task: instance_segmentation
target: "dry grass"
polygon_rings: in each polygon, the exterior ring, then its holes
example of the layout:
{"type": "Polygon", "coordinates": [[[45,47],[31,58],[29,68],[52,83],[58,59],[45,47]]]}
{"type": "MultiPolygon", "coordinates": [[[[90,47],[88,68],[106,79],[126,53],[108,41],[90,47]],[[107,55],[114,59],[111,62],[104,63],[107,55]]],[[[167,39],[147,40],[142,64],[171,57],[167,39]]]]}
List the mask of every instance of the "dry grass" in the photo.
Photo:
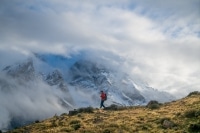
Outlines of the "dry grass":
{"type": "Polygon", "coordinates": [[[146,107],[131,107],[115,111],[107,110],[101,110],[95,109],[93,113],[80,113],[76,115],[72,116],[68,116],[66,113],[60,116],[55,116],[51,118],[38,123],[36,123],[10,131],[9,133],[21,133],[25,132],[30,133],[68,133],[66,132],[73,133],[181,133],[185,133],[197,130],[198,133],[198,125],[200,125],[200,95],[198,94],[196,95],[192,95],[188,97],[175,101],[168,103],[163,104],[157,109],[150,109],[146,107]],[[166,123],[167,121],[171,122],[171,127],[164,127],[163,124],[164,120],[166,123]],[[186,117],[188,112],[192,111],[190,112],[195,111],[194,116],[190,117],[186,117]],[[195,126],[191,124],[197,124],[195,126]]]}

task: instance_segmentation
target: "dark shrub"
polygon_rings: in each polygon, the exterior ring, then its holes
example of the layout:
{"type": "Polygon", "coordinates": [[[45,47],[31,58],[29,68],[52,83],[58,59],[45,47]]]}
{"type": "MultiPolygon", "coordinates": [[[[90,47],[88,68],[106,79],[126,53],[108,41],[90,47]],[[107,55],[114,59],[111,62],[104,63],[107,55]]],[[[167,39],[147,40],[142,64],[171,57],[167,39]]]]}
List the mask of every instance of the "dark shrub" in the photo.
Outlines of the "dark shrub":
{"type": "Polygon", "coordinates": [[[70,110],[68,115],[71,116],[78,114],[78,111],[74,110],[71,111],[70,110]]]}
{"type": "Polygon", "coordinates": [[[190,133],[191,132],[198,133],[200,130],[200,124],[190,124],[188,129],[190,133]]]}
{"type": "Polygon", "coordinates": [[[65,113],[61,114],[61,116],[66,116],[67,114],[68,113],[65,113]]]}
{"type": "Polygon", "coordinates": [[[157,101],[153,100],[151,101],[147,104],[148,109],[149,108],[152,109],[156,109],[160,108],[160,103],[157,101]]]}
{"type": "Polygon", "coordinates": [[[200,116],[200,110],[196,111],[195,115],[196,117],[200,116]]]}
{"type": "Polygon", "coordinates": [[[75,124],[71,126],[74,128],[74,130],[78,130],[81,126],[79,122],[78,124],[75,124]]]}
{"type": "Polygon", "coordinates": [[[62,132],[71,132],[73,130],[65,127],[60,130],[62,132]]]}
{"type": "Polygon", "coordinates": [[[118,106],[114,104],[111,105],[105,108],[105,110],[118,110],[118,106]]]}
{"type": "Polygon", "coordinates": [[[125,106],[120,106],[113,104],[107,107],[105,107],[105,110],[113,110],[111,111],[122,110],[127,109],[127,107],[125,106]]]}
{"type": "Polygon", "coordinates": [[[175,114],[177,115],[175,116],[180,116],[182,114],[179,112],[175,114]]]}
{"type": "Polygon", "coordinates": [[[200,92],[199,91],[195,91],[190,93],[189,93],[187,97],[194,95],[200,95],[200,92]]]}
{"type": "Polygon", "coordinates": [[[83,113],[81,112],[88,113],[93,113],[94,111],[95,110],[91,107],[85,107],[87,108],[82,108],[78,109],[78,113],[83,113]]]}
{"type": "Polygon", "coordinates": [[[69,125],[78,124],[81,122],[79,120],[73,120],[69,123],[71,124],[69,125]]]}
{"type": "Polygon", "coordinates": [[[106,129],[102,132],[105,133],[110,133],[112,132],[108,129],[106,129]]]}
{"type": "Polygon", "coordinates": [[[148,102],[147,106],[153,104],[159,104],[159,102],[155,100],[151,100],[150,102],[149,100],[149,104],[148,102]]]}
{"type": "Polygon", "coordinates": [[[35,123],[39,123],[41,121],[37,120],[36,119],[35,123]]]}
{"type": "Polygon", "coordinates": [[[152,104],[148,107],[151,109],[159,109],[160,107],[160,105],[158,104],[152,104]]]}
{"type": "Polygon", "coordinates": [[[190,118],[196,117],[200,116],[200,110],[196,110],[194,109],[192,110],[186,111],[184,114],[185,117],[190,118]]]}
{"type": "Polygon", "coordinates": [[[148,126],[144,125],[142,125],[142,130],[148,130],[148,126]]]}
{"type": "Polygon", "coordinates": [[[80,121],[78,120],[73,120],[68,124],[70,124],[73,129],[74,127],[74,130],[78,130],[81,126],[80,121]]]}

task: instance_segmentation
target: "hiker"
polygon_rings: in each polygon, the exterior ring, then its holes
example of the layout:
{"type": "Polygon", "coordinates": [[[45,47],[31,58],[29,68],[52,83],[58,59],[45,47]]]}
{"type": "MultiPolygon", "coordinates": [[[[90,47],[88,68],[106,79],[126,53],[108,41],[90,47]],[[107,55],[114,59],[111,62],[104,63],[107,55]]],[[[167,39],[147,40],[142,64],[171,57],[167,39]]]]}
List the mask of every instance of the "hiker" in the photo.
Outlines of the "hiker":
{"type": "Polygon", "coordinates": [[[103,108],[101,107],[105,108],[104,103],[104,102],[106,99],[106,92],[105,94],[102,90],[101,92],[101,96],[100,94],[101,100],[100,108],[103,108]]]}

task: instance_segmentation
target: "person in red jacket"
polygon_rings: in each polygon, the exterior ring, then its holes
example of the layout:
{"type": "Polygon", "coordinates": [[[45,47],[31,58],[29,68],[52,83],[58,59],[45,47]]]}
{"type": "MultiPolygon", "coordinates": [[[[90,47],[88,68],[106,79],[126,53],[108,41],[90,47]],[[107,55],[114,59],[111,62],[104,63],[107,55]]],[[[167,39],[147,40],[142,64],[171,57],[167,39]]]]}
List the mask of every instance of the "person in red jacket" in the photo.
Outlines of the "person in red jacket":
{"type": "Polygon", "coordinates": [[[101,107],[105,108],[104,103],[104,102],[106,99],[106,95],[102,90],[101,93],[100,98],[101,96],[101,101],[100,108],[103,108],[101,107]]]}

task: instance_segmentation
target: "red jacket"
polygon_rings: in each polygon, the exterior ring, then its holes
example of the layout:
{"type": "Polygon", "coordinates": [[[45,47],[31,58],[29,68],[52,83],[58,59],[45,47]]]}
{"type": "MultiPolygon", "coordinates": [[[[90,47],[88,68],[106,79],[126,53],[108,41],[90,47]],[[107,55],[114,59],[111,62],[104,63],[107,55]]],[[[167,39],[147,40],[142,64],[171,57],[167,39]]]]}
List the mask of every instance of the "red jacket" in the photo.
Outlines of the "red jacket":
{"type": "Polygon", "coordinates": [[[104,92],[100,94],[102,95],[100,96],[101,98],[101,100],[105,100],[106,98],[106,94],[104,92]]]}

